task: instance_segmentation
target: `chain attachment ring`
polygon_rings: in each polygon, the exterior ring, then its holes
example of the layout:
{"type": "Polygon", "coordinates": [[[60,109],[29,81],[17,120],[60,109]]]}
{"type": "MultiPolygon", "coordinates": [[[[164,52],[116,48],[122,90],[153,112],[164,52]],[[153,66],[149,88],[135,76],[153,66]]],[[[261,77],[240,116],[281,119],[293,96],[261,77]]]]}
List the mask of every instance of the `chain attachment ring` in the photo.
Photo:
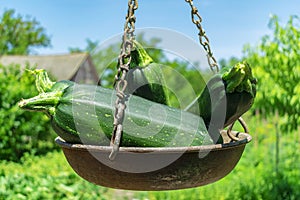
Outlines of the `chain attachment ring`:
{"type": "MultiPolygon", "coordinates": [[[[233,132],[231,132],[234,125],[236,121],[234,121],[232,124],[231,123],[227,131],[227,133],[228,137],[234,141],[238,141],[240,139],[231,133],[233,132]]],[[[245,133],[249,133],[249,131],[248,127],[246,123],[243,119],[244,118],[240,117],[239,118],[237,121],[239,121],[239,122],[243,128],[245,132],[245,133]]]]}

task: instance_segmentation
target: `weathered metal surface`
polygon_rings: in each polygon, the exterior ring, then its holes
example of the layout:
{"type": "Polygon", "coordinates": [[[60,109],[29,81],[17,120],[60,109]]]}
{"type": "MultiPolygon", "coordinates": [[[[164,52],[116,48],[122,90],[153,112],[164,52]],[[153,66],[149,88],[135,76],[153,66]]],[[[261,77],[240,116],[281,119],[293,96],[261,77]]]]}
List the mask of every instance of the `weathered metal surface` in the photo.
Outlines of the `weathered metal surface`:
{"type": "MultiPolygon", "coordinates": [[[[170,190],[196,187],[212,183],[222,178],[232,171],[241,157],[246,144],[252,140],[251,136],[245,133],[232,132],[240,138],[240,141],[229,142],[229,138],[225,138],[226,143],[222,144],[192,147],[150,148],[121,147],[114,161],[109,160],[109,156],[112,147],[106,146],[97,146],[65,143],[62,139],[58,138],[55,140],[62,148],[65,155],[70,165],[78,175],[90,182],[103,186],[112,188],[132,190],[170,190]]],[[[222,135],[226,137],[226,131],[222,131],[222,135]]]]}

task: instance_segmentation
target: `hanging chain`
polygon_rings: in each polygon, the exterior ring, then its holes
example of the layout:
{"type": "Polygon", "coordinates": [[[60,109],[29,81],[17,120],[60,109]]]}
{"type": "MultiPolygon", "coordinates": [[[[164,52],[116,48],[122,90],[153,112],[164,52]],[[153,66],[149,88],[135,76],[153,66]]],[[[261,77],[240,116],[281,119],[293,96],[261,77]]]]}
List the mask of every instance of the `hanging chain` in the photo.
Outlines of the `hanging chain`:
{"type": "Polygon", "coordinates": [[[115,82],[114,84],[116,88],[116,94],[117,98],[115,103],[114,124],[111,141],[111,146],[113,146],[112,152],[108,158],[113,161],[119,149],[122,134],[123,130],[123,123],[124,115],[126,107],[125,100],[126,102],[126,96],[125,91],[127,86],[127,82],[125,79],[126,75],[129,70],[129,66],[131,61],[131,51],[133,47],[134,34],[135,28],[136,17],[135,17],[134,13],[138,8],[138,0],[128,0],[128,9],[126,17],[126,20],[124,28],[124,33],[122,39],[122,46],[120,54],[118,58],[119,67],[117,73],[115,77],[115,82]]]}
{"type": "MultiPolygon", "coordinates": [[[[119,67],[115,78],[114,84],[116,88],[116,94],[117,98],[115,103],[114,124],[111,141],[111,145],[113,148],[109,158],[113,161],[119,149],[123,128],[123,124],[124,114],[126,107],[125,100],[126,102],[126,96],[125,91],[127,86],[127,82],[125,79],[126,75],[129,70],[129,66],[131,61],[131,52],[133,45],[135,26],[136,18],[134,13],[138,8],[138,0],[128,0],[128,11],[126,16],[126,20],[124,28],[124,33],[122,39],[122,46],[120,54],[118,58],[119,67]]],[[[210,47],[209,40],[201,24],[202,20],[197,8],[193,4],[193,0],[184,0],[190,4],[192,11],[191,9],[192,22],[196,25],[199,30],[199,39],[200,43],[203,47],[207,53],[208,63],[210,67],[213,72],[218,72],[219,70],[217,62],[212,52],[210,47]]]]}
{"type": "Polygon", "coordinates": [[[197,8],[194,6],[193,1],[194,0],[185,0],[191,7],[191,12],[192,22],[195,24],[199,31],[198,36],[199,34],[199,39],[200,43],[203,47],[205,50],[207,54],[208,63],[210,67],[213,72],[218,72],[219,70],[219,68],[216,60],[211,50],[210,45],[209,39],[206,34],[201,24],[202,22],[202,18],[199,13],[197,8]]]}
{"type": "MultiPolygon", "coordinates": [[[[202,22],[202,18],[199,13],[197,8],[194,6],[193,1],[194,0],[184,0],[189,4],[191,8],[191,12],[192,22],[195,24],[199,31],[198,36],[199,34],[199,39],[200,43],[203,47],[205,50],[207,54],[208,63],[212,71],[216,73],[217,72],[219,71],[219,68],[216,60],[211,50],[209,40],[201,24],[202,22]]],[[[234,141],[236,141],[240,139],[236,137],[231,133],[231,130],[235,122],[233,122],[227,132],[227,135],[234,141]]],[[[239,122],[241,123],[244,128],[245,131],[248,132],[248,129],[245,122],[244,122],[242,118],[239,118],[239,122]]]]}

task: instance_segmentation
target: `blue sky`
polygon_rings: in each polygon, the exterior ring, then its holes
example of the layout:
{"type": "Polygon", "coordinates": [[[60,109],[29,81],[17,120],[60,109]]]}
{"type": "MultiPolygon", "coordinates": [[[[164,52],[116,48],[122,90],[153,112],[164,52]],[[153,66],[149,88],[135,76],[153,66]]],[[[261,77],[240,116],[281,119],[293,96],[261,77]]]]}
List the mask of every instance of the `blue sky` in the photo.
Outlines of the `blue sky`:
{"type": "MultiPolygon", "coordinates": [[[[85,47],[87,37],[92,40],[102,42],[113,36],[122,32],[127,6],[128,0],[45,0],[0,0],[0,12],[12,8],[22,15],[29,15],[37,19],[41,24],[47,30],[47,34],[51,36],[52,47],[45,49],[36,49],[37,53],[42,54],[48,54],[67,53],[69,47],[85,47]]],[[[256,44],[263,35],[270,33],[268,26],[270,14],[277,14],[282,23],[286,23],[290,15],[300,15],[300,0],[254,0],[250,1],[240,0],[194,0],[195,4],[198,8],[203,20],[203,26],[210,40],[212,49],[216,58],[228,58],[232,56],[240,57],[243,45],[247,43],[256,44]]],[[[184,0],[139,0],[139,8],[136,12],[137,21],[136,28],[153,27],[158,27],[165,28],[177,31],[196,41],[198,40],[196,27],[191,23],[190,16],[190,8],[184,0]]]]}

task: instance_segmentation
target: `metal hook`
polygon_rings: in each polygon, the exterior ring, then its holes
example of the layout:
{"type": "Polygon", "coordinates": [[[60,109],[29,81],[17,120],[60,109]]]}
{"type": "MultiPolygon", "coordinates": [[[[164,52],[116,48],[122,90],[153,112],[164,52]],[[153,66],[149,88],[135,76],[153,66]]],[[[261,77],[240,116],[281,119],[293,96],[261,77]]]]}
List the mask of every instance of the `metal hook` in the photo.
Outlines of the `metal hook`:
{"type": "MultiPolygon", "coordinates": [[[[229,127],[227,131],[227,134],[229,137],[230,138],[234,141],[238,141],[240,139],[231,133],[233,132],[231,132],[234,125],[236,121],[234,121],[229,127]]],[[[242,118],[241,116],[238,120],[239,122],[242,126],[245,132],[245,133],[249,133],[249,131],[248,127],[246,123],[242,118]]]]}

